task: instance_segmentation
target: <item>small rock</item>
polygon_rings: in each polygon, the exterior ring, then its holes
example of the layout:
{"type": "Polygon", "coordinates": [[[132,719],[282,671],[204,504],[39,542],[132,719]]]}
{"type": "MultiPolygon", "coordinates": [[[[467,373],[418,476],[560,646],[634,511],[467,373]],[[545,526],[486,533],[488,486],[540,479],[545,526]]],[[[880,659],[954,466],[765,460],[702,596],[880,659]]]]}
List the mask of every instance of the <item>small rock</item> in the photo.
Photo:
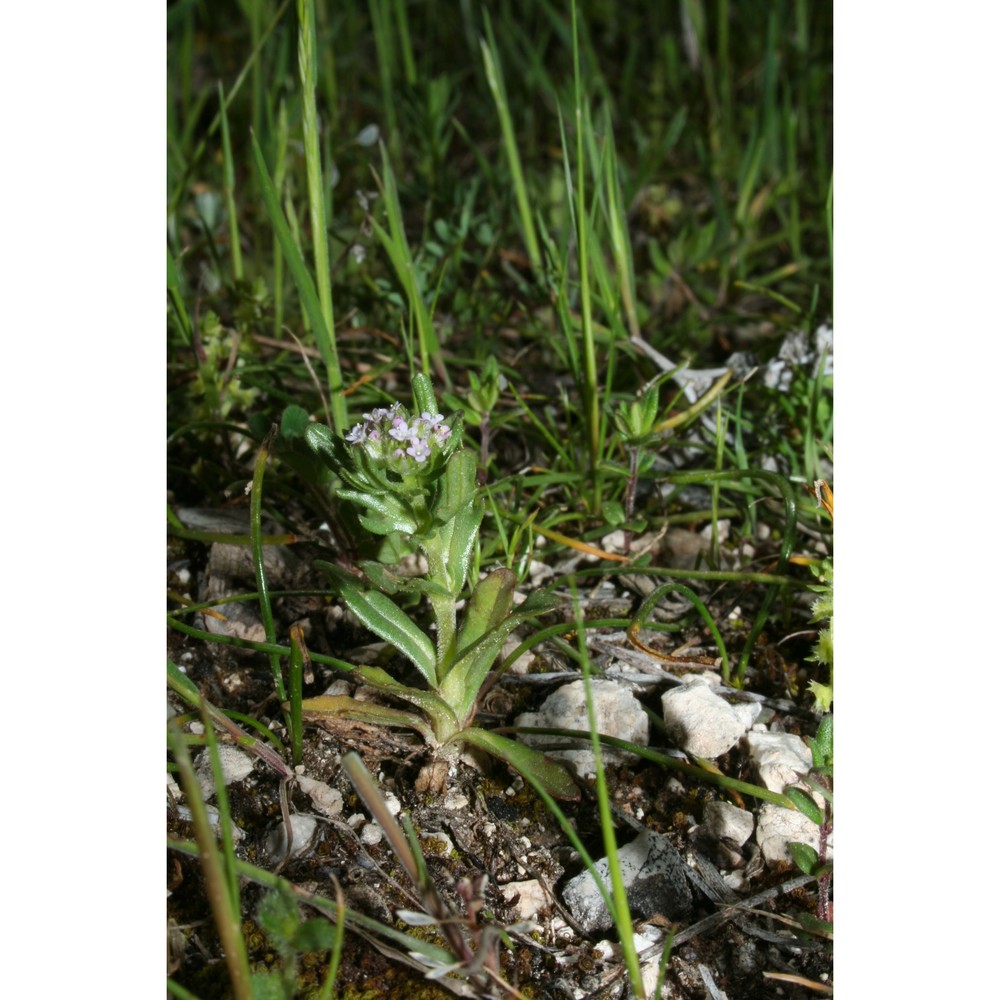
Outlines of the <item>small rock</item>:
{"type": "Polygon", "coordinates": [[[760,710],[759,704],[751,703],[731,705],[709,688],[702,678],[692,677],[689,682],[668,691],[662,697],[663,714],[669,735],[687,753],[709,759],[720,756],[732,748],[752,724],[760,710]]]}
{"type": "MultiPolygon", "coordinates": [[[[648,742],[648,720],[641,705],[629,690],[614,681],[594,680],[590,684],[597,726],[600,733],[645,746],[648,742]]],[[[546,699],[537,713],[524,713],[516,718],[515,725],[522,727],[562,728],[586,732],[589,728],[585,689],[583,681],[574,681],[559,688],[546,699]]],[[[551,756],[571,763],[583,778],[592,777],[597,773],[593,754],[589,749],[552,751],[551,756]]],[[[633,755],[602,747],[602,756],[607,761],[619,761],[632,759],[633,755]]],[[[548,738],[526,735],[521,737],[527,744],[544,747],[548,738]]]]}
{"type": "MultiPolygon", "coordinates": [[[[299,857],[306,853],[312,842],[317,826],[317,821],[314,817],[304,814],[293,814],[289,817],[292,834],[291,857],[299,857]]],[[[267,835],[265,842],[265,849],[274,862],[279,862],[286,856],[288,843],[284,820],[280,820],[267,835]]]]}
{"type": "MultiPolygon", "coordinates": [[[[253,760],[236,746],[221,744],[217,747],[224,784],[228,786],[248,776],[253,770],[253,760]]],[[[199,754],[195,766],[199,783],[204,798],[208,799],[215,795],[215,785],[210,752],[206,749],[199,754]]]]}
{"type": "Polygon", "coordinates": [[[322,814],[328,817],[334,817],[340,815],[343,809],[343,796],[339,791],[322,782],[303,776],[298,776],[298,782],[300,787],[310,798],[315,808],[322,814]]]}
{"type": "Polygon", "coordinates": [[[469,799],[463,794],[454,789],[450,789],[446,792],[442,807],[446,810],[455,812],[467,809],[469,805],[469,799]]]}
{"type": "Polygon", "coordinates": [[[751,836],[754,826],[754,818],[751,812],[739,808],[727,802],[714,801],[705,806],[703,824],[707,833],[717,841],[729,840],[741,847],[751,836]]]}
{"type": "Polygon", "coordinates": [[[502,894],[508,903],[516,904],[519,919],[525,921],[534,920],[549,904],[547,896],[540,882],[536,878],[523,881],[511,882],[499,887],[502,894]]]}
{"type": "Polygon", "coordinates": [[[367,846],[373,846],[377,844],[381,841],[383,835],[381,827],[376,823],[366,823],[362,828],[359,835],[361,843],[367,846]]]}
{"type": "MultiPolygon", "coordinates": [[[[808,844],[818,851],[819,845],[819,827],[797,810],[788,809],[773,803],[764,803],[758,814],[756,839],[765,859],[768,863],[791,860],[786,846],[791,842],[799,842],[808,844]]],[[[828,844],[828,856],[832,856],[832,845],[828,844]]]]}
{"type": "MultiPolygon", "coordinates": [[[[657,912],[671,919],[676,919],[690,911],[692,896],[684,871],[684,863],[675,849],[652,831],[647,830],[618,851],[618,859],[630,909],[648,918],[657,912]]],[[[593,877],[586,869],[567,883],[563,894],[566,905],[586,933],[609,929],[614,923],[593,877]]],[[[609,864],[606,857],[594,863],[602,883],[610,890],[609,864]]]]}
{"type": "Polygon", "coordinates": [[[794,734],[749,732],[745,738],[751,761],[762,783],[771,791],[782,792],[787,785],[800,784],[799,775],[808,771],[812,765],[811,751],[801,738],[794,734]]]}
{"type": "Polygon", "coordinates": [[[420,839],[426,842],[430,853],[439,856],[446,856],[451,854],[456,850],[453,842],[449,836],[443,832],[437,831],[420,833],[420,839]]]}

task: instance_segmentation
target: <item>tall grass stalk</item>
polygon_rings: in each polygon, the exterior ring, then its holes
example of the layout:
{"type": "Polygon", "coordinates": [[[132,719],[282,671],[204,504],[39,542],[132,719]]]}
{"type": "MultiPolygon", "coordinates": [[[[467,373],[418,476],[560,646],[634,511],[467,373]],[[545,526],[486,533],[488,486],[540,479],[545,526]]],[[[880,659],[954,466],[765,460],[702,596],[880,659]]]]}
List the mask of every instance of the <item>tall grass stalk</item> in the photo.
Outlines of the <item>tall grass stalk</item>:
{"type": "Polygon", "coordinates": [[[222,945],[235,1000],[252,1000],[251,977],[245,944],[241,932],[241,914],[228,808],[222,808],[225,795],[211,721],[205,716],[207,738],[211,734],[209,747],[219,800],[219,813],[223,839],[223,852],[219,851],[192,762],[179,727],[175,721],[168,724],[168,742],[176,762],[180,779],[190,810],[208,898],[222,945]]]}
{"type": "Polygon", "coordinates": [[[184,343],[190,346],[193,338],[193,329],[191,320],[186,308],[182,294],[180,274],[173,256],[168,247],[167,254],[167,286],[168,294],[184,343]]]}
{"type": "MultiPolygon", "coordinates": [[[[168,203],[167,213],[168,218],[174,214],[187,189],[188,180],[208,147],[208,142],[220,127],[221,111],[215,115],[206,132],[185,164],[182,176],[174,187],[168,203]]],[[[261,37],[258,43],[251,52],[230,89],[225,103],[227,108],[237,96],[246,77],[261,55],[261,51],[279,22],[291,0],[283,0],[261,37]]],[[[191,129],[196,126],[196,116],[189,115],[191,129]]]]}
{"type": "Polygon", "coordinates": [[[583,390],[586,432],[593,489],[594,510],[599,509],[601,494],[598,470],[601,446],[599,400],[598,395],[596,354],[590,288],[589,228],[585,197],[584,118],[583,105],[584,99],[580,60],[579,35],[576,0],[572,2],[572,25],[574,80],[574,114],[576,130],[576,226],[580,289],[581,325],[584,362],[584,383],[583,390]]]}
{"type": "MultiPolygon", "coordinates": [[[[267,642],[274,645],[276,636],[269,591],[264,565],[261,532],[263,479],[271,442],[271,434],[262,444],[255,464],[250,494],[250,526],[253,562],[258,590],[261,617],[267,642]]],[[[270,653],[269,658],[276,691],[281,702],[286,701],[286,691],[283,679],[280,654],[270,653]]],[[[285,721],[290,734],[294,734],[296,730],[291,712],[285,712],[285,721]]],[[[301,726],[301,683],[299,689],[299,729],[301,726]]]]}
{"type": "Polygon", "coordinates": [[[612,253],[617,273],[622,309],[625,315],[629,336],[635,338],[641,335],[636,308],[636,295],[634,269],[625,208],[622,195],[621,180],[610,110],[606,108],[604,127],[605,155],[602,161],[605,206],[612,253]]]}
{"type": "Polygon", "coordinates": [[[576,629],[592,750],[595,759],[596,791],[602,835],[608,863],[613,908],[610,912],[620,936],[620,945],[632,988],[639,1000],[645,1000],[645,992],[640,964],[633,936],[631,915],[619,861],[615,827],[610,807],[610,798],[604,771],[598,728],[591,687],[591,666],[587,644],[587,631],[578,599],[575,604],[576,629]]]}
{"type": "Polygon", "coordinates": [[[481,52],[488,85],[496,107],[500,122],[504,148],[514,188],[523,239],[531,263],[536,272],[541,269],[542,259],[516,137],[509,105],[498,51],[488,13],[485,17],[486,40],[480,39],[481,52]]]}
{"type": "Polygon", "coordinates": [[[443,372],[440,356],[440,347],[433,325],[430,312],[425,301],[405,232],[395,175],[384,143],[381,147],[383,171],[379,185],[385,206],[388,225],[388,231],[373,219],[372,226],[376,237],[388,256],[408,304],[411,323],[416,326],[422,371],[429,376],[432,372],[431,363],[443,372]]]}
{"type": "Polygon", "coordinates": [[[342,380],[333,336],[327,336],[327,329],[315,285],[280,205],[278,196],[255,135],[251,134],[251,139],[254,167],[263,202],[298,291],[304,312],[307,314],[327,370],[330,388],[334,428],[339,434],[347,429],[347,412],[346,401],[340,388],[342,380]]]}
{"type": "MultiPolygon", "coordinates": [[[[286,103],[282,98],[279,104],[275,140],[274,186],[280,200],[284,185],[287,166],[287,155],[289,132],[286,103]]],[[[273,237],[273,272],[274,336],[280,338],[284,321],[284,297],[283,293],[284,273],[284,260],[279,239],[276,232],[273,237]]]]}
{"type": "Polygon", "coordinates": [[[220,107],[223,156],[223,187],[228,219],[233,282],[242,282],[244,274],[238,223],[238,218],[235,200],[235,173],[229,132],[227,107],[221,82],[217,83],[220,107]]]}
{"type": "Polygon", "coordinates": [[[399,42],[399,46],[403,61],[405,81],[409,87],[414,87],[417,82],[417,73],[409,29],[406,0],[393,0],[395,19],[399,42]]]}
{"type": "Polygon", "coordinates": [[[388,0],[369,0],[369,9],[375,43],[379,77],[382,94],[381,107],[385,117],[385,129],[390,149],[395,157],[399,151],[399,131],[397,125],[395,105],[396,97],[393,85],[395,58],[393,51],[391,21],[388,0]]]}
{"type": "Polygon", "coordinates": [[[336,429],[341,432],[346,429],[347,413],[336,343],[326,217],[325,181],[320,150],[320,129],[316,105],[316,82],[317,50],[314,0],[296,0],[299,26],[298,41],[298,62],[303,101],[303,127],[309,207],[316,284],[323,321],[322,327],[315,330],[315,337],[326,339],[327,374],[332,408],[336,429]]]}
{"type": "MultiPolygon", "coordinates": [[[[263,129],[264,95],[264,82],[260,59],[254,61],[251,76],[251,119],[254,129],[263,129]]],[[[265,9],[264,0],[241,0],[240,4],[249,22],[250,28],[251,44],[253,48],[257,47],[261,39],[265,9]]]]}

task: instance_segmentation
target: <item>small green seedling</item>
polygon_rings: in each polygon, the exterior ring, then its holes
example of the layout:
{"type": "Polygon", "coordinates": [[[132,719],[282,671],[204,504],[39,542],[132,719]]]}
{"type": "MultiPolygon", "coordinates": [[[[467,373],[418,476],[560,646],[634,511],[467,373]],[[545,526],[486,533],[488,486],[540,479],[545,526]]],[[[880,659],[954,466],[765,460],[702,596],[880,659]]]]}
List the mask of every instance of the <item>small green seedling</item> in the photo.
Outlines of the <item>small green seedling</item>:
{"type": "Polygon", "coordinates": [[[421,733],[434,750],[450,757],[461,743],[472,744],[539,778],[553,795],[576,799],[578,790],[565,771],[536,751],[472,725],[480,691],[507,637],[522,622],[550,608],[550,601],[536,594],[513,611],[516,575],[506,567],[494,570],[474,586],[461,622],[458,614],[484,514],[484,502],[476,483],[476,463],[473,454],[461,446],[462,413],[446,419],[438,411],[430,378],[419,374],[413,381],[414,409],[410,412],[399,403],[372,411],[341,440],[323,425],[310,425],[304,434],[308,446],[341,482],[334,494],[358,508],[361,526],[376,536],[404,536],[426,557],[427,571],[423,577],[402,577],[380,562],[362,561],[363,580],[330,562],[321,564],[346,605],[364,625],[411,661],[430,691],[397,685],[391,693],[419,707],[420,715],[343,697],[319,697],[302,702],[306,716],[335,715],[382,724],[404,725],[421,733]],[[398,594],[426,597],[434,617],[436,641],[391,599],[398,594]]]}
{"type": "Polygon", "coordinates": [[[788,845],[789,853],[797,866],[806,874],[816,876],[819,882],[817,916],[822,922],[830,919],[829,892],[833,867],[828,857],[828,841],[833,829],[833,714],[827,714],[821,721],[815,737],[809,741],[814,765],[802,778],[803,782],[823,799],[823,807],[819,806],[811,794],[801,788],[792,786],[786,788],[785,793],[806,816],[819,826],[819,851],[805,843],[793,842],[788,845]]]}

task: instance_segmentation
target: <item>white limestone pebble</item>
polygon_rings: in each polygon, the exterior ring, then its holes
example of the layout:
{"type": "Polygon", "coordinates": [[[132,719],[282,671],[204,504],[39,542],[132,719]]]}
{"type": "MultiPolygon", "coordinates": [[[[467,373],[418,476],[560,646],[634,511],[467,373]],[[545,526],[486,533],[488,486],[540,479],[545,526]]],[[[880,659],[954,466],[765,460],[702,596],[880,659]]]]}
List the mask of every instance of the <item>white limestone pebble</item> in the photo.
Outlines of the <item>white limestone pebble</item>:
{"type": "Polygon", "coordinates": [[[664,719],[670,738],[684,751],[696,756],[711,759],[722,755],[732,748],[752,725],[760,711],[760,705],[756,703],[731,704],[711,690],[705,678],[692,676],[682,685],[666,692],[661,699],[664,719]]]}
{"type": "MultiPolygon", "coordinates": [[[[650,723],[641,705],[628,688],[612,680],[594,680],[590,684],[598,732],[643,746],[648,745],[650,723]]],[[[589,729],[584,682],[578,680],[562,686],[547,697],[537,713],[523,713],[516,718],[515,724],[520,727],[564,728],[585,732],[589,729]]],[[[593,753],[589,749],[553,751],[549,756],[566,761],[574,766],[582,778],[592,777],[597,773],[593,753]]],[[[631,759],[631,755],[602,747],[602,757],[608,761],[631,759]]],[[[522,735],[523,742],[542,747],[548,742],[546,737],[522,735]]]]}

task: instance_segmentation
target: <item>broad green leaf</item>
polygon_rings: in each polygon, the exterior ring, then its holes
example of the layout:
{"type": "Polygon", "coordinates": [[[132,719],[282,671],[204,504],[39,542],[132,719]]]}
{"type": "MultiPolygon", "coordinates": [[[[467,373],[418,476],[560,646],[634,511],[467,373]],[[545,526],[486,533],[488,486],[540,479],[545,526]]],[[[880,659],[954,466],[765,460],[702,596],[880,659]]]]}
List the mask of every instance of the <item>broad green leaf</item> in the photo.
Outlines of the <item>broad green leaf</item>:
{"type": "Polygon", "coordinates": [[[792,801],[801,812],[817,825],[821,825],[823,821],[823,813],[810,794],[797,787],[791,786],[785,788],[784,794],[792,801]]]}
{"type": "Polygon", "coordinates": [[[511,739],[474,727],[463,731],[454,738],[478,747],[509,764],[522,774],[531,774],[553,797],[568,801],[579,801],[581,791],[566,770],[537,750],[511,739]]]}
{"type": "Polygon", "coordinates": [[[435,685],[436,657],[433,643],[427,636],[405,613],[386,596],[377,591],[363,591],[357,590],[352,593],[343,592],[344,600],[357,617],[373,632],[390,643],[411,660],[431,686],[435,685]]]}
{"type": "Polygon", "coordinates": [[[309,415],[305,409],[297,405],[288,405],[282,413],[280,426],[282,436],[291,439],[303,438],[310,424],[309,415]]]}
{"type": "Polygon", "coordinates": [[[267,934],[273,943],[280,946],[287,945],[291,940],[300,923],[300,916],[297,903],[289,895],[278,890],[273,890],[264,896],[257,910],[257,922],[267,934]]]}
{"type": "Polygon", "coordinates": [[[478,583],[473,591],[458,640],[458,650],[463,650],[470,646],[492,629],[497,627],[506,617],[510,611],[517,579],[515,574],[509,569],[499,568],[478,583]]]}
{"type": "Polygon", "coordinates": [[[336,588],[351,611],[374,633],[394,646],[413,663],[433,688],[436,680],[436,657],[433,644],[426,634],[397,606],[386,596],[377,591],[363,591],[349,574],[330,563],[316,563],[330,575],[336,588]]]}
{"type": "Polygon", "coordinates": [[[456,452],[449,458],[442,482],[440,498],[436,506],[435,515],[442,522],[451,520],[457,513],[465,508],[475,500],[477,494],[476,475],[476,460],[468,448],[456,452]]]}
{"type": "Polygon", "coordinates": [[[332,471],[339,472],[344,465],[343,443],[332,432],[325,424],[312,423],[305,428],[304,435],[307,445],[332,471]]]}
{"type": "Polygon", "coordinates": [[[788,852],[792,859],[804,874],[813,875],[818,864],[818,855],[815,849],[809,845],[799,842],[790,842],[787,846],[788,852]]]}
{"type": "Polygon", "coordinates": [[[338,497],[366,508],[374,514],[360,515],[367,527],[379,534],[386,534],[392,531],[398,531],[408,534],[416,533],[418,527],[411,513],[396,499],[388,496],[378,497],[367,493],[341,489],[335,492],[338,497]]]}
{"type": "Polygon", "coordinates": [[[465,583],[479,530],[484,514],[484,502],[476,498],[459,511],[452,522],[451,537],[449,541],[448,556],[449,573],[455,593],[460,593],[465,583]]]}
{"type": "Polygon", "coordinates": [[[252,1000],[286,1000],[286,994],[283,980],[280,974],[276,972],[262,972],[258,971],[251,974],[251,992],[252,1000]]]}
{"type": "Polygon", "coordinates": [[[295,950],[302,953],[316,951],[328,950],[333,946],[334,936],[334,927],[329,921],[318,918],[312,918],[301,923],[296,932],[291,943],[295,950]]]}

